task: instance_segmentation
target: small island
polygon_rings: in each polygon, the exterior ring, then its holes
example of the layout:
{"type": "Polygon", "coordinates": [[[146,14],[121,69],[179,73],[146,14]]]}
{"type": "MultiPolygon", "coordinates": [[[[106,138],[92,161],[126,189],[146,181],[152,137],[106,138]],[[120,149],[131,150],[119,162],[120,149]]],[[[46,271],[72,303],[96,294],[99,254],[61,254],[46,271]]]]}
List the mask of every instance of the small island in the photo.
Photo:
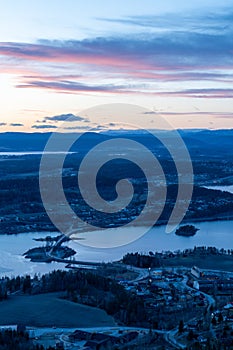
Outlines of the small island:
{"type": "Polygon", "coordinates": [[[70,238],[64,235],[59,235],[55,237],[48,236],[44,238],[35,238],[34,240],[41,242],[46,242],[46,246],[42,246],[33,248],[24,253],[25,258],[29,259],[33,262],[46,262],[59,261],[63,259],[67,259],[76,254],[76,251],[69,247],[61,245],[65,242],[69,242],[70,238]]]}
{"type": "Polygon", "coordinates": [[[28,259],[29,259],[33,262],[50,262],[59,260],[66,259],[76,254],[76,253],[73,249],[66,246],[64,247],[56,247],[52,250],[51,251],[51,247],[37,247],[30,249],[22,255],[26,256],[24,257],[28,259]]]}
{"type": "Polygon", "coordinates": [[[187,237],[194,236],[199,229],[192,225],[183,225],[185,226],[181,226],[176,230],[175,234],[179,236],[182,236],[187,237]]]}

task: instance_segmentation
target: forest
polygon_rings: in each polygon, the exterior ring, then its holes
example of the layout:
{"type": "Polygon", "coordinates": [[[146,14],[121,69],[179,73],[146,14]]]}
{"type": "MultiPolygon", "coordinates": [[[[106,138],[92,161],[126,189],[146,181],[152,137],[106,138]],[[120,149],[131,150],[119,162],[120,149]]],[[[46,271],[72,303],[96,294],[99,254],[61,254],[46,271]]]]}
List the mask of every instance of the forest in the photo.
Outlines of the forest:
{"type": "Polygon", "coordinates": [[[63,297],[70,301],[100,308],[104,310],[110,315],[120,324],[131,326],[139,326],[144,327],[148,326],[148,322],[147,313],[143,301],[135,295],[126,291],[123,286],[119,285],[116,281],[102,276],[97,273],[86,271],[65,271],[57,270],[47,274],[43,275],[39,278],[36,274],[33,278],[28,275],[22,277],[18,276],[14,278],[2,278],[0,282],[1,291],[0,300],[10,298],[11,293],[19,291],[25,294],[36,294],[56,292],[63,292],[63,297]]]}

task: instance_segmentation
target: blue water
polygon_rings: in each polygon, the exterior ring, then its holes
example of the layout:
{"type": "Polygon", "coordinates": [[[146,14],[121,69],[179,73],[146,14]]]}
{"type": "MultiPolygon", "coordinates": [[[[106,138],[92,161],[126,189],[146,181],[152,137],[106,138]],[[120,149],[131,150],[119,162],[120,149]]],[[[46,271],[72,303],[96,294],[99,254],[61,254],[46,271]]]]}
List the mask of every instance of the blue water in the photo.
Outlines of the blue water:
{"type": "MultiPolygon", "coordinates": [[[[218,221],[214,222],[208,222],[194,223],[200,229],[195,236],[189,237],[178,236],[173,233],[166,235],[164,226],[156,227],[152,229],[142,237],[136,241],[130,244],[116,248],[104,249],[90,248],[74,241],[69,242],[69,246],[73,248],[77,251],[76,259],[87,261],[113,261],[119,259],[128,252],[142,252],[147,253],[150,251],[161,251],[172,250],[170,251],[182,250],[196,246],[214,246],[218,248],[233,249],[233,221],[218,221]]],[[[30,274],[38,273],[42,274],[58,268],[64,269],[66,265],[58,263],[33,263],[24,258],[22,254],[30,248],[35,247],[43,243],[34,241],[33,238],[44,237],[49,233],[23,233],[16,235],[0,235],[0,276],[6,275],[10,276],[29,273],[30,274]]],[[[130,234],[130,230],[137,230],[137,228],[120,228],[125,231],[125,235],[130,234]]],[[[117,235],[118,228],[115,232],[117,235]]],[[[86,241],[78,241],[85,243],[86,241]]]]}

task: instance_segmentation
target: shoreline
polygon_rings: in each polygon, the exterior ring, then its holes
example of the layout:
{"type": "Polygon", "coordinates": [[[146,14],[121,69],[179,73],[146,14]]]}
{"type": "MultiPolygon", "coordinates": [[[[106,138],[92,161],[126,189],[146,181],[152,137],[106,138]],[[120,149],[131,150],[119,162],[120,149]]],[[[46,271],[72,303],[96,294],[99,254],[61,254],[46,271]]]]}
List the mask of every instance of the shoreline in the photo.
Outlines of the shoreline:
{"type": "MultiPolygon", "coordinates": [[[[213,217],[193,218],[185,219],[178,225],[197,223],[224,221],[233,221],[233,214],[229,215],[224,214],[224,215],[213,217]]],[[[33,231],[34,230],[28,230],[17,232],[8,233],[4,233],[0,232],[0,235],[9,235],[9,236],[13,235],[17,235],[29,233],[36,233],[47,234],[48,236],[52,234],[60,234],[62,233],[58,230],[52,230],[52,227],[51,230],[40,230],[42,231],[37,230],[33,231]]],[[[168,224],[167,220],[158,220],[152,227],[154,228],[158,227],[165,226],[168,224]]],[[[92,230],[95,231],[100,231],[101,229],[105,230],[115,228],[120,228],[125,226],[123,225],[118,225],[120,226],[102,228],[97,226],[96,230],[92,230]]],[[[91,232],[90,231],[86,231],[81,228],[81,229],[77,230],[77,233],[91,232]]],[[[139,226],[135,225],[135,227],[141,227],[142,225],[139,226]]],[[[143,227],[144,227],[148,226],[147,225],[146,223],[143,227]]]]}

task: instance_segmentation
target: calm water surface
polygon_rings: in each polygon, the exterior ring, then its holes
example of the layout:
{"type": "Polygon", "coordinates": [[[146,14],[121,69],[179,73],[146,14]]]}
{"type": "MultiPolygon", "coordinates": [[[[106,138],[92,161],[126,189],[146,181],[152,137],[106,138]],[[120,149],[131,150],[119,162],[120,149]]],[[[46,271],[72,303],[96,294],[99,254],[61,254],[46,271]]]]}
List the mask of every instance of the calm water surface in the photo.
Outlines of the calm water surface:
{"type": "MultiPolygon", "coordinates": [[[[77,251],[75,258],[80,260],[93,261],[113,261],[119,259],[128,252],[135,252],[164,251],[168,250],[175,251],[202,245],[207,246],[214,246],[218,248],[233,249],[233,221],[217,221],[213,222],[208,222],[194,223],[200,230],[192,237],[185,237],[177,236],[173,233],[166,235],[164,226],[156,227],[152,229],[141,238],[130,244],[121,247],[108,249],[99,249],[86,247],[74,241],[69,242],[68,245],[77,251]]],[[[56,263],[54,262],[49,264],[43,263],[32,263],[21,255],[30,248],[43,244],[43,243],[34,241],[33,238],[44,237],[49,233],[24,233],[16,235],[0,235],[0,276],[6,275],[10,276],[28,273],[32,275],[38,273],[42,274],[59,268],[64,269],[66,264],[56,263]]],[[[130,234],[129,230],[137,230],[137,228],[122,228],[126,234],[130,234]]],[[[121,229],[115,229],[115,235],[121,229]]],[[[58,233],[51,233],[52,237],[58,233]]],[[[94,233],[98,236],[98,230],[94,233]]]]}

